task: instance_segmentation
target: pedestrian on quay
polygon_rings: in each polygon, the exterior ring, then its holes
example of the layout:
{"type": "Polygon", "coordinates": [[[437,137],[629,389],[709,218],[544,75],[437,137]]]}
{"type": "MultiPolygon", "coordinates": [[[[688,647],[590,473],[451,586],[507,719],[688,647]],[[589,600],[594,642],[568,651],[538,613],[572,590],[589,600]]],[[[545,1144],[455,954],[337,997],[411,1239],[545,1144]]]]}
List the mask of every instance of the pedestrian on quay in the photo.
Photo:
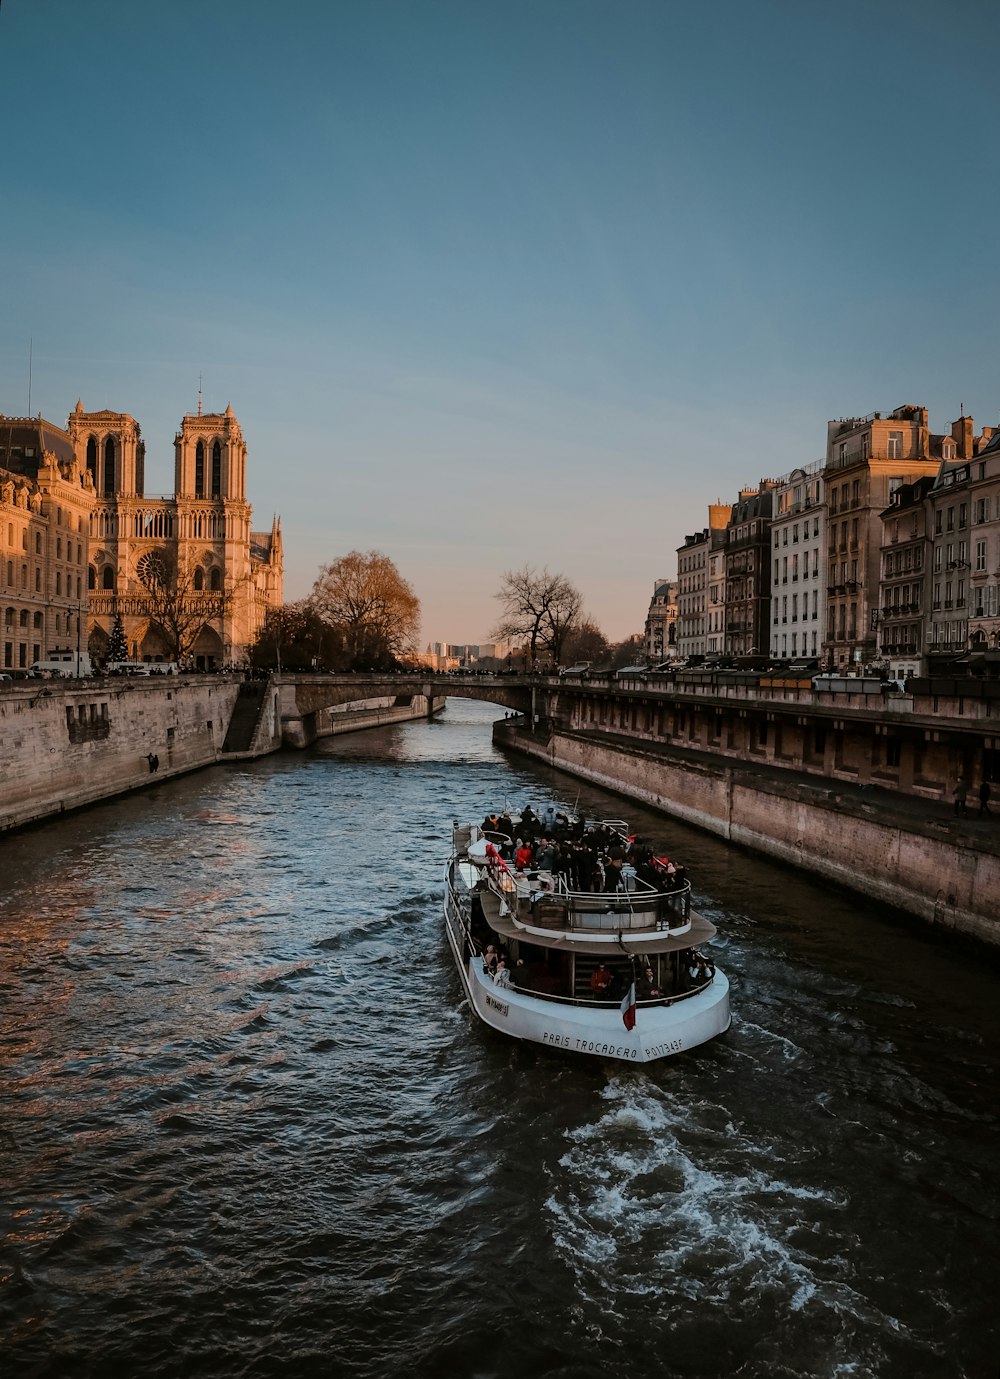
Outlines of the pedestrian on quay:
{"type": "Polygon", "coordinates": [[[963,777],[959,777],[953,790],[954,804],[954,812],[956,816],[967,817],[968,811],[967,807],[968,787],[963,777]]]}
{"type": "Polygon", "coordinates": [[[979,807],[979,816],[982,817],[990,813],[989,804],[991,796],[991,788],[989,782],[984,779],[981,783],[978,791],[979,807]]]}

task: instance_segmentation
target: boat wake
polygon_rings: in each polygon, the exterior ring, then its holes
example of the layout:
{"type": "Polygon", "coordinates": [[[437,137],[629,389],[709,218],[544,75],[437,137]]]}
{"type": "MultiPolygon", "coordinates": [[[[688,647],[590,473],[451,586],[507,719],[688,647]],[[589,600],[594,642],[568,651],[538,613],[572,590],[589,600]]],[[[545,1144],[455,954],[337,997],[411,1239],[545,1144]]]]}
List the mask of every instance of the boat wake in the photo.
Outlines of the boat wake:
{"type": "Polygon", "coordinates": [[[603,1107],[595,1119],[566,1132],[568,1146],[552,1173],[546,1208],[554,1248],[574,1275],[582,1302],[605,1312],[619,1310],[626,1295],[658,1297],[658,1322],[669,1326],[672,1347],[697,1331],[704,1313],[757,1322],[748,1328],[760,1349],[756,1363],[771,1365],[767,1373],[824,1376],[877,1372],[885,1335],[901,1336],[906,1329],[867,1295],[868,1282],[857,1260],[858,1239],[837,1224],[846,1202],[821,1182],[804,1180],[796,1163],[782,1163],[778,1143],[756,1143],[732,1124],[722,1106],[686,1098],[676,1078],[665,1086],[623,1075],[611,1079],[602,1092],[603,1107]],[[782,1353],[770,1354],[771,1318],[782,1317],[782,1353]],[[789,1347],[790,1335],[802,1346],[802,1358],[795,1362],[789,1347]],[[864,1356],[860,1369],[844,1367],[864,1356]],[[822,1336],[826,1354],[816,1354],[822,1336]]]}

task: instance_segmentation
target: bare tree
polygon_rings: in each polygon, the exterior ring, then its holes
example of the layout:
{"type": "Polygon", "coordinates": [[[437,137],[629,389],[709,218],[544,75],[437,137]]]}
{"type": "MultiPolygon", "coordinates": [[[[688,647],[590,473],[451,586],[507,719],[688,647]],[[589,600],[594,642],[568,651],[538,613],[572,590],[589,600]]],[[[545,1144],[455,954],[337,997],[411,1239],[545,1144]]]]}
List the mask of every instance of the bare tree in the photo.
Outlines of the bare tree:
{"type": "Polygon", "coordinates": [[[198,587],[198,564],[182,565],[166,550],[146,553],[141,559],[138,568],[138,576],[145,589],[144,609],[153,625],[161,632],[172,660],[180,662],[191,652],[203,628],[222,616],[231,607],[236,590],[244,580],[239,581],[227,590],[205,590],[198,587]]]}
{"type": "Polygon", "coordinates": [[[540,572],[526,564],[522,569],[504,572],[499,592],[494,596],[501,602],[503,613],[491,635],[498,640],[527,638],[531,662],[537,662],[541,650],[558,663],[565,640],[582,608],[582,595],[563,575],[550,573],[545,567],[540,572]]]}
{"type": "Polygon", "coordinates": [[[410,584],[403,578],[392,560],[379,551],[351,552],[321,569],[309,599],[310,606],[324,621],[341,631],[350,663],[355,668],[377,668],[412,650],[420,626],[420,603],[410,584]]]}

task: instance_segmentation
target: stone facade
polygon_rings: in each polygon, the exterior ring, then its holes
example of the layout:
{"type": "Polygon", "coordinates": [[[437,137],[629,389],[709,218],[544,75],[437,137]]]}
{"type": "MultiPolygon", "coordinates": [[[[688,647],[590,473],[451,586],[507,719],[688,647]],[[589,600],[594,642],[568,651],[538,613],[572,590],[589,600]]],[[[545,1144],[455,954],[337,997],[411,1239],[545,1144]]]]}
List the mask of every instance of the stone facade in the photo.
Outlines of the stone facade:
{"type": "Polygon", "coordinates": [[[923,476],[934,477],[949,449],[945,437],[929,433],[927,408],[905,404],[883,417],[881,413],[829,422],[824,480],[827,504],[827,627],[822,649],[829,670],[861,668],[875,662],[878,656],[879,588],[882,534],[881,514],[898,488],[923,476]]]}
{"type": "Polygon", "coordinates": [[[771,525],[771,618],[770,655],[776,659],[805,660],[819,657],[825,624],[826,521],[823,506],[822,461],[795,470],[777,481],[774,492],[774,513],[771,525]]]}
{"type": "Polygon", "coordinates": [[[644,632],[645,654],[654,665],[676,654],[676,628],[678,613],[677,582],[663,578],[656,581],[646,618],[644,632]]]}
{"type": "Polygon", "coordinates": [[[92,477],[78,460],[69,433],[40,418],[0,417],[0,609],[2,613],[2,640],[0,666],[5,670],[24,670],[56,649],[86,650],[85,627],[90,516],[96,500],[92,477]]]}
{"type": "Polygon", "coordinates": [[[774,484],[772,480],[762,480],[758,488],[742,490],[732,509],[726,533],[725,560],[725,652],[728,657],[767,655],[769,650],[771,584],[770,573],[770,526],[773,508],[774,484]]]}
{"type": "Polygon", "coordinates": [[[97,660],[105,657],[116,616],[121,616],[131,659],[172,661],[178,652],[156,620],[163,615],[149,592],[150,576],[166,580],[175,636],[183,641],[181,653],[189,664],[204,670],[243,664],[269,609],[282,603],[282,544],[280,523],[276,517],[269,532],[252,531],[252,509],[246,498],[246,445],[231,406],[221,413],[185,415],[175,439],[175,481],[173,497],[147,498],[144,493],[145,452],[138,424],[129,414],[107,411],[86,412],[79,402],[67,425],[76,463],[89,476],[95,496],[90,521],[88,580],[90,611],[89,648],[97,660]]]}

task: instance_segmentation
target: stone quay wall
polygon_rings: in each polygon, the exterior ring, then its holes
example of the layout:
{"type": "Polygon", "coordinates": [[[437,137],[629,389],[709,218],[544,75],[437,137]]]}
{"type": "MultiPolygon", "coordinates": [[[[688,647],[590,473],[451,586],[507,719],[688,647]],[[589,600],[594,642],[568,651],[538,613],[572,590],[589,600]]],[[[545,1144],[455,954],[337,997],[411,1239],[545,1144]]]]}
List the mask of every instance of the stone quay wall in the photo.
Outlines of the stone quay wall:
{"type": "Polygon", "coordinates": [[[493,726],[496,744],[533,756],[549,765],[629,797],[751,849],[803,869],[934,924],[993,945],[1000,945],[1000,858],[996,850],[935,835],[935,826],[899,817],[891,810],[788,775],[781,779],[758,778],[721,758],[709,763],[692,761],[618,742],[603,743],[592,735],[559,730],[531,732],[499,722],[493,726]]]}
{"type": "Polygon", "coordinates": [[[421,694],[405,704],[400,704],[393,696],[373,702],[369,701],[356,708],[350,705],[324,709],[317,712],[315,735],[316,739],[353,732],[365,728],[384,726],[415,720],[424,720],[444,709],[444,699],[439,697],[430,702],[421,694]]]}
{"type": "MultiPolygon", "coordinates": [[[[0,685],[0,834],[223,761],[252,759],[281,749],[309,745],[300,739],[301,722],[296,714],[286,720],[281,710],[280,691],[268,684],[248,751],[226,752],[224,747],[242,683],[239,677],[183,676],[76,680],[24,681],[0,685]]],[[[428,717],[444,708],[444,699],[414,695],[401,704],[399,696],[317,710],[311,717],[309,740],[428,717]]]]}
{"type": "Polygon", "coordinates": [[[127,678],[75,681],[33,681],[4,686],[0,698],[0,833],[145,786],[157,780],[199,769],[218,762],[239,690],[239,680],[216,677],[127,678]],[[158,769],[152,772],[148,756],[158,757],[158,769]]]}

